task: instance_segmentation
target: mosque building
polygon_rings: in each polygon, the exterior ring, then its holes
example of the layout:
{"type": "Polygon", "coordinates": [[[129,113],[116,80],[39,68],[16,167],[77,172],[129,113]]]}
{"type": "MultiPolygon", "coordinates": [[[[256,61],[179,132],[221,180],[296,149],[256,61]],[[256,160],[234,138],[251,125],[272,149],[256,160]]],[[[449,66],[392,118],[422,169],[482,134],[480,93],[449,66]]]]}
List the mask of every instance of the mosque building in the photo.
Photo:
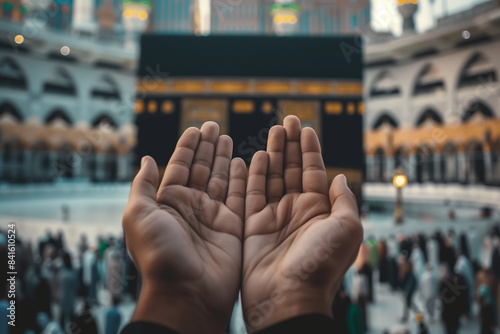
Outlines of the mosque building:
{"type": "Polygon", "coordinates": [[[133,173],[131,166],[132,156],[136,141],[136,130],[133,124],[133,97],[135,93],[135,74],[137,47],[127,42],[127,36],[134,32],[127,26],[135,27],[131,20],[145,22],[148,7],[129,9],[126,2],[110,0],[89,1],[85,0],[61,1],[0,1],[0,180],[25,183],[36,182],[48,182],[60,179],[103,181],[129,180],[133,173]]]}
{"type": "MultiPolygon", "coordinates": [[[[391,193],[394,171],[407,174],[410,188],[423,196],[429,191],[466,192],[474,187],[488,190],[500,185],[500,109],[498,76],[500,69],[500,0],[489,0],[464,11],[439,18],[434,28],[421,33],[415,33],[414,17],[419,5],[418,0],[397,0],[398,9],[403,18],[403,34],[397,37],[373,32],[370,27],[370,2],[366,0],[348,1],[230,0],[94,0],[48,1],[0,0],[0,180],[19,182],[45,182],[60,178],[98,181],[129,180],[133,175],[138,133],[136,118],[153,110],[167,114],[184,104],[164,103],[158,100],[156,107],[143,94],[149,87],[136,77],[139,55],[138,38],[141,33],[177,35],[256,35],[329,36],[360,34],[364,41],[346,52],[356,55],[363,49],[364,64],[363,85],[332,81],[325,84],[310,77],[306,86],[292,80],[285,86],[266,86],[270,89],[288,89],[284,95],[295,98],[306,92],[326,97],[318,108],[332,113],[363,114],[365,166],[363,174],[365,195],[375,197],[391,193]],[[364,99],[351,99],[361,94],[364,99]]],[[[242,84],[229,80],[229,84],[218,83],[224,78],[197,78],[187,85],[185,77],[170,77],[164,88],[180,94],[229,94],[227,90],[248,90],[250,96],[263,87],[257,77],[242,84]]],[[[233,104],[232,96],[226,107],[241,110],[279,110],[286,99],[233,104]]],[[[186,124],[200,124],[184,114],[175,125],[181,130],[186,124]]],[[[161,68],[149,67],[149,75],[162,78],[165,74],[161,68]]],[[[314,124],[320,132],[328,131],[317,118],[304,124],[314,124]]],[[[287,106],[287,110],[317,110],[311,106],[287,106]]],[[[196,109],[198,105],[186,103],[186,108],[196,109]]],[[[226,117],[226,129],[230,129],[230,118],[226,117]]]]}
{"type": "Polygon", "coordinates": [[[481,194],[486,197],[491,196],[494,187],[500,186],[500,86],[499,82],[500,64],[500,1],[492,0],[480,4],[468,10],[438,19],[436,27],[419,34],[415,33],[414,16],[418,5],[418,1],[399,1],[400,12],[403,17],[403,36],[378,42],[376,36],[365,38],[364,98],[365,102],[364,131],[364,143],[366,158],[366,176],[365,193],[369,198],[391,195],[392,181],[395,171],[407,175],[412,194],[424,198],[430,193],[442,198],[458,196],[471,199],[471,189],[482,189],[481,194]]]}

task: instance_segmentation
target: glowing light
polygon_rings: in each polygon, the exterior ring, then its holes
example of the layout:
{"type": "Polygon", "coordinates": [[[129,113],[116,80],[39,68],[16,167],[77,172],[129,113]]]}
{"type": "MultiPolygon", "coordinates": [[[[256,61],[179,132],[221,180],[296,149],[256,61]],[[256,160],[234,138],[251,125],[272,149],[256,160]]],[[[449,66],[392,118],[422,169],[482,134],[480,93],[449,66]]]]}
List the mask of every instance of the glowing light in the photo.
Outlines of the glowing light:
{"type": "Polygon", "coordinates": [[[148,15],[146,11],[140,11],[137,13],[137,17],[141,20],[143,21],[147,19],[148,17],[148,15]]]}
{"type": "Polygon", "coordinates": [[[199,0],[198,3],[198,14],[196,18],[198,19],[197,25],[199,29],[198,33],[202,35],[209,35],[211,27],[210,28],[211,22],[210,24],[211,18],[210,20],[211,14],[211,0],[199,0]]]}
{"type": "Polygon", "coordinates": [[[393,185],[398,188],[400,188],[404,187],[407,183],[407,177],[404,175],[395,175],[393,179],[393,185]]]}
{"type": "Polygon", "coordinates": [[[130,17],[134,16],[134,11],[130,9],[125,9],[123,12],[123,17],[128,18],[132,18],[130,17]]]}
{"type": "Polygon", "coordinates": [[[14,38],[14,42],[17,44],[22,44],[24,41],[24,36],[22,35],[16,35],[14,38]]]}
{"type": "Polygon", "coordinates": [[[62,48],[61,46],[60,53],[64,56],[65,56],[69,55],[71,50],[70,49],[68,46],[63,46],[62,48]]]}
{"type": "Polygon", "coordinates": [[[466,30],[465,29],[462,33],[462,35],[463,39],[467,39],[466,40],[470,38],[471,36],[470,32],[466,30]]]}
{"type": "Polygon", "coordinates": [[[275,16],[274,16],[273,20],[275,24],[293,24],[297,23],[298,20],[296,16],[294,15],[277,15],[275,16]]]}
{"type": "Polygon", "coordinates": [[[418,0],[398,0],[398,5],[401,6],[407,4],[413,4],[417,5],[418,4],[418,0]]]}

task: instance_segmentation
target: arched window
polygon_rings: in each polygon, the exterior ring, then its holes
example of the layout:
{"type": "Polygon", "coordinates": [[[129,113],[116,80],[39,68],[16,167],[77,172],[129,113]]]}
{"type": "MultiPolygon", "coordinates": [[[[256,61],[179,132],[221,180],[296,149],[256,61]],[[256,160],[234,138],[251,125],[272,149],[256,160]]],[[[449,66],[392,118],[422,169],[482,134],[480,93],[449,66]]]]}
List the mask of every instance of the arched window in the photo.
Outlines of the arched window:
{"type": "Polygon", "coordinates": [[[413,95],[417,95],[437,93],[443,92],[445,88],[443,77],[438,69],[434,65],[428,64],[424,68],[417,77],[413,91],[413,95]]]}
{"type": "Polygon", "coordinates": [[[399,125],[397,121],[390,115],[387,113],[382,113],[375,121],[372,126],[372,130],[376,130],[380,128],[388,127],[393,128],[397,128],[399,125]]]}
{"type": "Polygon", "coordinates": [[[416,176],[417,182],[422,183],[428,182],[434,180],[434,154],[431,148],[426,146],[421,146],[417,151],[415,156],[416,172],[416,176]]]}
{"type": "Polygon", "coordinates": [[[442,149],[441,154],[441,173],[442,177],[441,177],[444,182],[449,183],[456,182],[458,178],[458,170],[457,153],[457,149],[453,144],[449,143],[442,149]]]}
{"type": "Polygon", "coordinates": [[[384,71],[377,76],[372,85],[370,89],[370,96],[373,97],[396,96],[400,94],[400,88],[392,75],[388,71],[384,71]]]}
{"type": "Polygon", "coordinates": [[[27,83],[26,78],[24,73],[18,65],[13,59],[9,58],[5,58],[0,61],[0,87],[16,89],[20,89],[27,90],[27,83]]]}
{"type": "Polygon", "coordinates": [[[424,125],[438,125],[443,124],[443,121],[441,117],[435,110],[431,109],[426,109],[419,117],[416,122],[416,126],[418,127],[424,125]]]}
{"type": "Polygon", "coordinates": [[[105,181],[109,182],[117,180],[118,172],[118,163],[116,150],[114,148],[110,147],[106,152],[104,163],[105,175],[105,181]]]}
{"type": "Polygon", "coordinates": [[[45,124],[50,125],[48,124],[58,123],[62,123],[70,127],[73,123],[67,113],[63,111],[58,109],[50,113],[45,119],[45,124]]]}
{"type": "Polygon", "coordinates": [[[462,116],[462,121],[465,122],[472,120],[472,119],[476,119],[480,120],[484,118],[493,118],[494,116],[492,109],[490,108],[484,103],[480,101],[476,101],[471,104],[464,112],[462,116]]]}
{"type": "Polygon", "coordinates": [[[114,129],[118,128],[117,127],[117,123],[109,116],[105,114],[102,114],[98,116],[92,121],[92,127],[98,128],[100,127],[104,127],[114,129]]]}
{"type": "Polygon", "coordinates": [[[54,168],[55,173],[54,173],[57,178],[72,178],[74,173],[74,168],[75,162],[74,151],[70,144],[66,143],[61,145],[57,151],[57,158],[55,162],[52,167],[54,168]]]}
{"type": "Polygon", "coordinates": [[[120,95],[118,87],[112,78],[108,76],[104,76],[93,88],[91,93],[93,98],[99,99],[112,100],[120,100],[120,95]]]}
{"type": "Polygon", "coordinates": [[[383,149],[379,148],[375,151],[374,158],[374,169],[373,174],[375,183],[376,182],[385,182],[386,177],[385,179],[386,158],[383,149]]]}
{"type": "Polygon", "coordinates": [[[466,179],[469,184],[485,183],[485,170],[483,149],[482,145],[476,142],[471,142],[466,148],[466,179]]]}
{"type": "Polygon", "coordinates": [[[82,157],[83,169],[83,176],[89,178],[89,180],[94,181],[98,180],[97,163],[97,153],[95,148],[90,141],[83,143],[83,145],[79,147],[79,152],[82,157]]]}
{"type": "Polygon", "coordinates": [[[8,103],[4,103],[0,105],[0,122],[4,117],[12,119],[16,122],[22,122],[23,118],[21,114],[18,109],[13,106],[12,104],[8,103]]]}
{"type": "Polygon", "coordinates": [[[408,176],[409,174],[409,167],[408,169],[409,163],[409,155],[406,149],[402,147],[400,147],[395,151],[394,156],[394,169],[397,170],[399,169],[402,173],[408,176]]]}
{"type": "Polygon", "coordinates": [[[2,178],[3,180],[9,182],[22,182],[24,176],[23,169],[24,157],[22,144],[19,140],[15,139],[7,142],[3,145],[3,155],[2,178]]]}
{"type": "Polygon", "coordinates": [[[498,78],[496,70],[493,64],[484,54],[480,53],[475,53],[467,62],[464,67],[460,74],[458,85],[458,88],[470,87],[473,86],[482,85],[493,82],[497,82],[498,78]]]}
{"type": "Polygon", "coordinates": [[[34,182],[46,182],[51,179],[52,173],[50,163],[50,152],[49,148],[46,143],[42,142],[38,142],[31,148],[32,152],[31,180],[34,182]]]}
{"type": "Polygon", "coordinates": [[[55,71],[45,80],[43,88],[44,93],[48,93],[66,95],[75,96],[77,92],[76,87],[74,81],[66,70],[62,68],[59,68],[55,71]]]}

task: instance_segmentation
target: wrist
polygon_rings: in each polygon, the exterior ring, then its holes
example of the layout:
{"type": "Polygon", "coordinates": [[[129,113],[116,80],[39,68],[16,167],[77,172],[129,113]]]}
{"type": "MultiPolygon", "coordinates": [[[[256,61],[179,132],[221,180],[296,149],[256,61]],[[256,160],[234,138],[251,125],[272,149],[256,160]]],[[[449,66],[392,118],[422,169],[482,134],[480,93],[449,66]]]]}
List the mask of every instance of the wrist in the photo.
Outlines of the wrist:
{"type": "Polygon", "coordinates": [[[223,332],[227,324],[226,323],[230,315],[226,316],[219,314],[209,309],[194,291],[186,291],[186,289],[170,283],[156,284],[149,282],[143,282],[139,300],[131,320],[132,322],[141,321],[150,322],[158,324],[181,333],[218,333],[223,332]]]}
{"type": "Polygon", "coordinates": [[[273,292],[268,299],[252,304],[245,316],[248,332],[258,331],[289,319],[303,315],[312,314],[319,314],[332,317],[331,308],[331,303],[326,293],[315,291],[306,292],[305,290],[297,291],[278,290],[273,292]]]}

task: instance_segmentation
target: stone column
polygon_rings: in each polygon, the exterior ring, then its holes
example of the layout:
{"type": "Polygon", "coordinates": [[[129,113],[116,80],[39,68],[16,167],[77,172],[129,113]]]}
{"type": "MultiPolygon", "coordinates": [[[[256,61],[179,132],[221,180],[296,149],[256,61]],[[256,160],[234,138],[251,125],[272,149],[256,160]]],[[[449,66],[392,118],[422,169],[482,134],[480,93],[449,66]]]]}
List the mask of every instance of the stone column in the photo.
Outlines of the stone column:
{"type": "MultiPolygon", "coordinates": [[[[495,153],[497,154],[496,161],[495,163],[492,163],[492,183],[495,185],[500,185],[500,157],[499,153],[495,153]]],[[[1,162],[0,160],[0,164],[1,166],[1,162]]],[[[1,172],[1,168],[0,166],[0,170],[1,172]]]]}
{"type": "Polygon", "coordinates": [[[3,180],[3,170],[4,166],[3,155],[3,150],[0,150],[0,180],[3,180]]]}
{"type": "Polygon", "coordinates": [[[492,165],[491,152],[489,151],[484,151],[483,157],[484,161],[485,177],[485,184],[489,184],[493,183],[493,175],[492,170],[493,172],[492,165]]]}
{"type": "Polygon", "coordinates": [[[96,168],[95,175],[95,179],[98,181],[103,181],[105,178],[105,154],[101,153],[96,153],[95,158],[95,164],[96,168]]]}
{"type": "Polygon", "coordinates": [[[457,154],[457,176],[458,182],[463,183],[467,182],[466,181],[466,176],[467,162],[465,154],[465,152],[461,151],[460,150],[457,154]]]}
{"type": "Polygon", "coordinates": [[[22,171],[21,178],[22,180],[27,182],[31,182],[33,178],[32,177],[34,172],[33,167],[33,155],[31,150],[26,150],[22,152],[23,156],[23,165],[18,167],[20,167],[22,171]]]}
{"type": "Polygon", "coordinates": [[[56,151],[50,151],[49,154],[49,169],[47,172],[49,176],[49,177],[52,181],[55,178],[59,178],[60,176],[60,168],[56,165],[58,164],[57,160],[58,156],[58,152],[56,151]]]}
{"type": "Polygon", "coordinates": [[[394,173],[395,165],[395,160],[394,156],[390,156],[386,158],[386,170],[385,174],[386,180],[384,181],[391,181],[394,173]]]}
{"type": "Polygon", "coordinates": [[[433,166],[434,170],[434,182],[442,182],[441,167],[441,161],[442,157],[440,153],[435,153],[434,156],[433,166]]]}
{"type": "MultiPolygon", "coordinates": [[[[406,168],[408,172],[408,180],[412,182],[414,182],[416,179],[416,157],[414,153],[410,153],[408,157],[408,160],[406,168]]],[[[403,164],[405,163],[403,160],[403,164]]]]}
{"type": "Polygon", "coordinates": [[[367,181],[372,182],[374,181],[374,157],[372,156],[366,156],[365,160],[366,166],[366,175],[367,181]]]}
{"type": "Polygon", "coordinates": [[[83,175],[83,165],[84,161],[82,156],[76,151],[72,152],[71,162],[71,166],[72,170],[73,178],[81,178],[83,175]]]}
{"type": "Polygon", "coordinates": [[[32,164],[31,179],[33,181],[40,181],[43,177],[43,172],[41,169],[41,154],[39,150],[32,152],[32,164]]]}
{"type": "MultiPolygon", "coordinates": [[[[133,158],[133,154],[129,153],[125,153],[125,154],[119,156],[119,169],[118,180],[121,181],[128,181],[132,179],[133,175],[132,176],[133,170],[132,171],[133,158]]],[[[368,164],[367,167],[368,169],[368,164]]]]}
{"type": "Polygon", "coordinates": [[[135,175],[134,172],[134,161],[135,157],[134,153],[128,153],[127,156],[127,166],[126,181],[129,181],[133,179],[135,175]]]}

